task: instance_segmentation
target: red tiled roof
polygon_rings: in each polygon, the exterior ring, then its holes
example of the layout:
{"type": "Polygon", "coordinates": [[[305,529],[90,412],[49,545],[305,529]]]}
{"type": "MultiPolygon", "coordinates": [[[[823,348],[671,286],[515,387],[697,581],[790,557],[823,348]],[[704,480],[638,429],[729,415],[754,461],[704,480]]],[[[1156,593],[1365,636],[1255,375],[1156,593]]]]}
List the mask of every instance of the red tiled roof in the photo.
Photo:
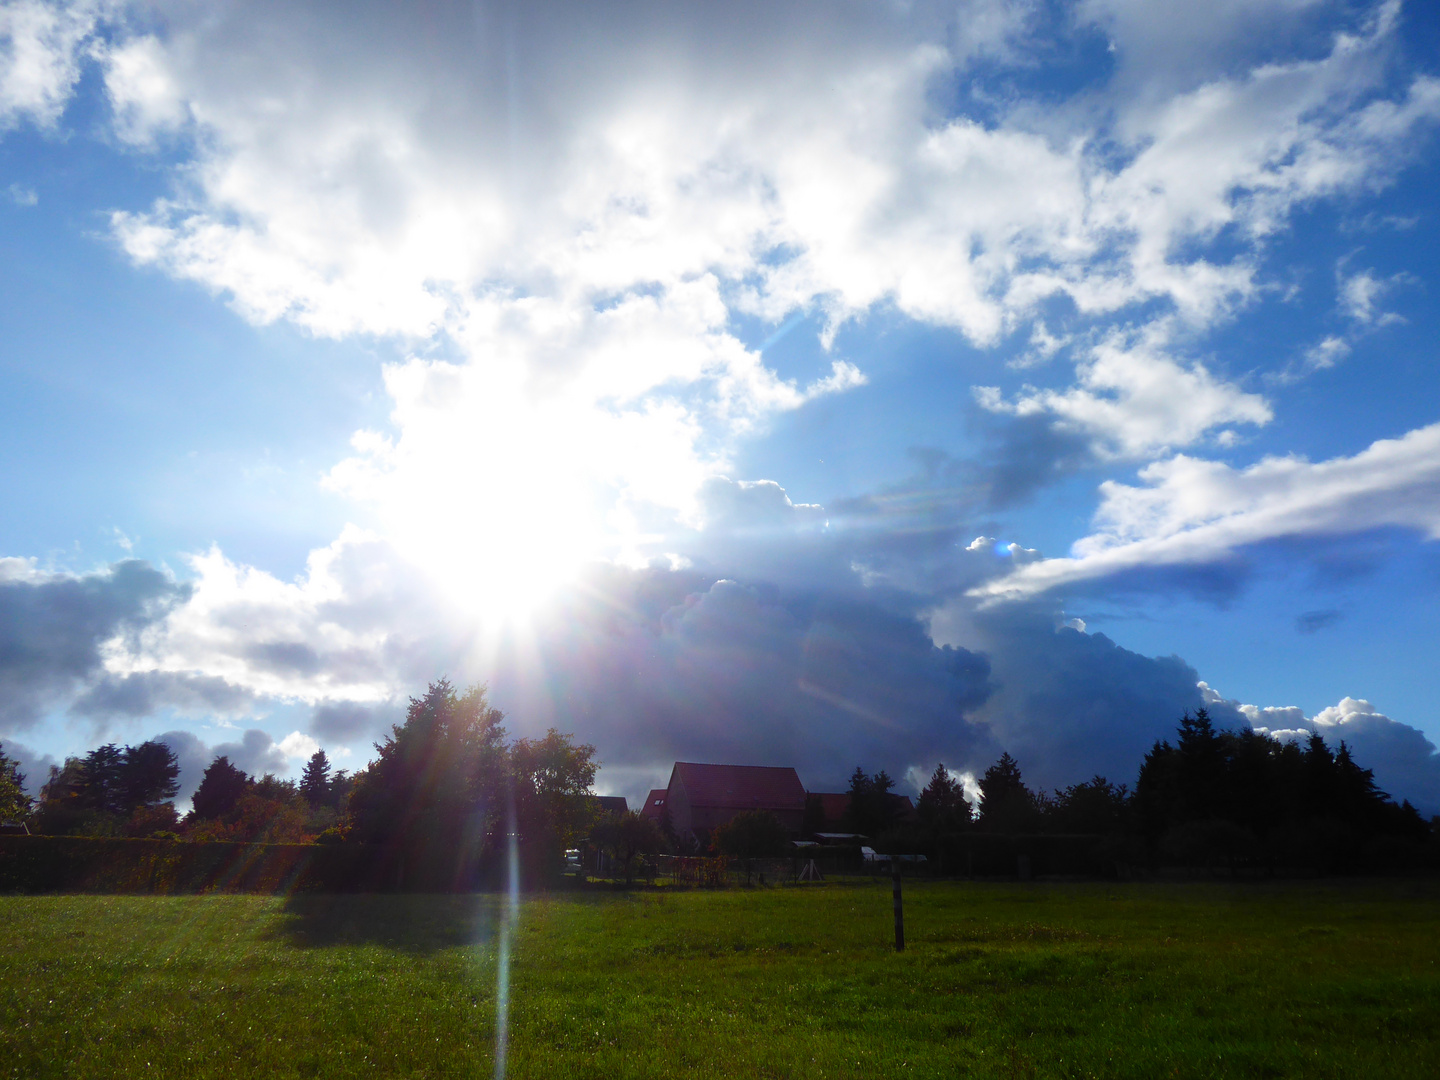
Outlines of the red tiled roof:
{"type": "Polygon", "coordinates": [[[643,816],[660,819],[668,789],[652,789],[647,796],[640,811],[643,816]]]}
{"type": "Polygon", "coordinates": [[[692,807],[712,807],[730,809],[804,810],[805,790],[793,768],[675,762],[672,783],[678,776],[686,789],[692,807]]]}

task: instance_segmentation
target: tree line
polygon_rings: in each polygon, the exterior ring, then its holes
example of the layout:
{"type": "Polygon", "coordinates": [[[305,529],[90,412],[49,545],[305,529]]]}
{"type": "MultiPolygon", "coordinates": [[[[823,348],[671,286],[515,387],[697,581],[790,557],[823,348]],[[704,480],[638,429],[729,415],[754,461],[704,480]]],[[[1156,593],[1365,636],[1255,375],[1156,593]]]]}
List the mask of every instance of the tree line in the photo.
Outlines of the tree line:
{"type": "MultiPolygon", "coordinates": [[[[600,816],[590,790],[596,773],[595,749],[551,728],[543,738],[507,740],[503,714],[489,704],[484,686],[458,691],[442,678],[409,703],[405,719],[376,744],[377,758],[355,774],[333,769],[324,751],[316,750],[296,782],[267,774],[253,778],[222,755],[210,762],[183,818],[174,806],[179,770],[175,754],[161,742],[102,746],[53,768],[35,803],[24,794],[24,776],[0,746],[0,820],[20,820],[39,833],[285,843],[355,843],[367,845],[400,881],[427,875],[438,886],[472,881],[514,845],[531,875],[553,873],[566,849],[586,839],[612,856],[630,878],[638,859],[653,853],[726,854],[745,860],[784,852],[789,837],[772,814],[747,811],[703,838],[676,835],[664,814],[658,822],[634,812],[600,816]]],[[[841,828],[866,837],[881,852],[947,854],[980,837],[1104,838],[1108,855],[1134,863],[1297,862],[1328,869],[1402,862],[1431,839],[1432,828],[1408,801],[1392,801],[1342,741],[1333,751],[1319,734],[1299,743],[1251,730],[1219,730],[1204,709],[1181,717],[1174,741],[1158,741],[1144,757],[1133,788],[1100,776],[1046,793],[1026,785],[1018,762],[1006,752],[980,776],[974,803],[944,764],[937,766],[911,814],[887,773],[855,768],[841,828]]],[[[827,824],[818,796],[808,796],[802,834],[821,832],[827,824]]]]}
{"type": "Polygon", "coordinates": [[[40,834],[163,838],[199,841],[364,844],[398,881],[449,887],[473,882],[513,840],[527,870],[541,875],[558,865],[564,849],[586,834],[595,816],[591,788],[597,768],[595,749],[551,728],[543,738],[508,740],[501,711],[490,706],[484,686],[460,692],[443,678],[409,703],[405,719],[376,744],[377,758],[355,774],[334,770],[323,749],[315,751],[297,780],[249,775],[222,754],[207,765],[188,812],[181,817],[173,801],[179,789],[177,756],[167,745],[153,741],[123,748],[110,743],[52,768],[36,802],[24,795],[24,776],[0,748],[0,819],[21,821],[40,834]]]}
{"type": "MultiPolygon", "coordinates": [[[[1406,799],[1398,803],[1376,785],[1373,771],[1358,764],[1344,741],[1333,750],[1318,733],[1303,741],[1286,741],[1253,729],[1219,730],[1204,708],[1180,718],[1174,741],[1158,740],[1143,758],[1133,788],[1100,776],[1047,793],[1026,786],[1018,762],[1006,752],[978,778],[979,797],[972,806],[962,787],[941,764],[919,797],[913,822],[901,821],[872,800],[868,827],[897,850],[927,850],[939,854],[965,836],[1103,837],[1107,854],[1137,864],[1203,865],[1226,864],[1302,865],[1328,870],[1413,864],[1432,839],[1432,827],[1406,799]]],[[[869,780],[873,789],[884,774],[869,780]]]]}

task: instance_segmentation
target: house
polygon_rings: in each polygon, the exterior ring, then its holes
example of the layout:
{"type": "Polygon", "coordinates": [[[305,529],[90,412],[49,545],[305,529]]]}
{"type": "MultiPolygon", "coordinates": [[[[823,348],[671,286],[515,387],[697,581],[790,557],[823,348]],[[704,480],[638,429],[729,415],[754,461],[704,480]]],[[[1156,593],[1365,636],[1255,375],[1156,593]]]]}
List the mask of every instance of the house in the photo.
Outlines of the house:
{"type": "Polygon", "coordinates": [[[675,832],[680,835],[707,833],[743,811],[762,810],[772,813],[789,832],[798,833],[802,826],[805,804],[805,790],[793,768],[675,762],[669,783],[663,795],[652,792],[645,807],[648,812],[658,796],[665,801],[654,810],[668,809],[675,832]]]}
{"type": "Polygon", "coordinates": [[[592,808],[598,813],[602,814],[614,812],[627,813],[629,809],[627,799],[622,796],[590,796],[592,808]]]}
{"type": "Polygon", "coordinates": [[[658,822],[662,819],[667,793],[665,788],[650,790],[639,812],[642,816],[647,817],[658,822]]]}

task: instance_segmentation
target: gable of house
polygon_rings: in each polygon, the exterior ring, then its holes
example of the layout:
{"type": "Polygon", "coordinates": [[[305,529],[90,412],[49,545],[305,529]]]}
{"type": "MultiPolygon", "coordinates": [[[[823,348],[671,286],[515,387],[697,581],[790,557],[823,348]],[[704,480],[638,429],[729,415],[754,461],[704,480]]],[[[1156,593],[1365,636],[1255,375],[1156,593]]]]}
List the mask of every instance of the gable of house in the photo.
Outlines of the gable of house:
{"type": "Polygon", "coordinates": [[[684,762],[675,762],[665,798],[675,829],[681,833],[714,829],[744,810],[762,810],[774,814],[786,829],[798,833],[803,820],[805,792],[794,769],[790,767],[751,766],[684,762]]]}

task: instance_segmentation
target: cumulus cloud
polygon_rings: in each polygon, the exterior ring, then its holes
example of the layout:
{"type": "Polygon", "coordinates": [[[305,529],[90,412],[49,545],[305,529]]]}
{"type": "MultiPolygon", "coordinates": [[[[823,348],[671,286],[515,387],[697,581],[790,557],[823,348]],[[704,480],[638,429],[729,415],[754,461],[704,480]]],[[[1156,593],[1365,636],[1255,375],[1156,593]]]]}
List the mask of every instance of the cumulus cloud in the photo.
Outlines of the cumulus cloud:
{"type": "Polygon", "coordinates": [[[1168,448],[1189,446],[1214,428],[1239,423],[1262,425],[1271,420],[1272,412],[1264,398],[1217,379],[1200,363],[1182,363],[1170,355],[1165,340],[1169,327],[1156,323],[1137,339],[1117,332],[1093,348],[1078,368],[1078,385],[1061,391],[1026,388],[1012,401],[1006,401],[996,387],[976,387],[977,401],[987,410],[1022,417],[1050,415],[1058,428],[1084,434],[1104,456],[1147,458],[1168,448]]]}
{"type": "Polygon", "coordinates": [[[383,702],[424,679],[451,655],[464,652],[468,635],[463,613],[437,597],[434,583],[381,539],[351,528],[332,545],[311,553],[305,576],[286,583],[256,568],[234,564],[216,549],[191,559],[190,600],[141,633],[123,650],[114,650],[105,658],[108,671],[121,680],[152,673],[171,677],[219,679],[252,695],[315,702],[337,697],[356,702],[383,702]]]}
{"type": "Polygon", "coordinates": [[[493,562],[609,557],[640,533],[651,507],[693,516],[699,485],[728,466],[730,441],[811,398],[860,386],[864,373],[842,358],[807,380],[783,380],[734,335],[735,314],[777,321],[811,310],[835,330],[883,305],[990,347],[1028,325],[1042,349],[1072,332],[1040,320],[1040,305],[1064,299],[1076,323],[1139,318],[1135,332],[1111,325],[1079,358],[1074,386],[981,396],[989,407],[1049,417],[1110,455],[1150,455],[1231,426],[1266,423],[1270,405],[1157,339],[1168,320],[1203,329],[1259,296],[1262,244],[1309,200],[1387,183],[1397,151],[1440,114],[1440,82],[1423,77],[1390,86],[1383,60],[1398,23],[1389,4],[1335,35],[1330,50],[1296,61],[1284,32],[1223,65],[1212,54],[1304,17],[1303,4],[1229,5],[1194,34],[1175,35],[1155,9],[1127,3],[1088,4],[1076,25],[1047,17],[1038,5],[971,2],[960,17],[942,6],[839,4],[817,21],[804,5],[757,8],[672,5],[573,6],[543,21],[522,10],[439,5],[424,23],[377,8],[364,16],[298,5],[163,9],[155,31],[114,36],[97,54],[120,137],[140,147],[184,129],[196,135],[173,194],[149,207],[115,212],[114,235],[133,259],[213,287],[253,321],[292,320],[319,334],[377,333],[453,343],[462,362],[415,358],[389,372],[399,437],[368,433],[331,482],[385,507],[398,535],[420,501],[440,518],[423,538],[456,533],[432,478],[454,485],[459,463],[490,459],[502,445],[518,469],[492,470],[480,492],[500,506],[519,506],[535,527],[493,562]],[[979,64],[1025,66],[1024,44],[1082,31],[1087,22],[1107,27],[1129,72],[1141,58],[1186,53],[1140,80],[1086,88],[1110,94],[1108,114],[1017,101],[990,121],[936,112],[934,90],[979,64]],[[574,547],[546,550],[563,515],[574,547]],[[1154,81],[1167,68],[1188,72],[1186,84],[1154,81]]]}
{"type": "Polygon", "coordinates": [[[0,7],[0,133],[27,120],[42,128],[55,127],[81,75],[83,48],[107,4],[50,2],[43,0],[11,0],[0,7]]]}
{"type": "Polygon", "coordinates": [[[1148,465],[1140,471],[1143,488],[1110,481],[1101,485],[1102,503],[1096,515],[1097,531],[1075,543],[1072,557],[1048,559],[1018,568],[1012,575],[976,587],[975,596],[992,601],[1026,597],[1066,585],[1146,567],[1194,566],[1221,561],[1242,548],[1276,538],[1341,535],[1394,526],[1416,530],[1431,539],[1440,539],[1440,423],[1411,431],[1402,438],[1379,440],[1356,455],[1312,463],[1298,457],[1269,457],[1244,469],[1181,455],[1148,465]]]}
{"type": "MultiPolygon", "coordinates": [[[[1078,619],[1058,625],[1053,613],[1019,609],[977,613],[963,604],[951,604],[932,613],[930,627],[937,641],[963,640],[989,660],[994,691],[971,715],[972,721],[988,733],[990,746],[1003,748],[1017,758],[1029,783],[1044,789],[1059,787],[1100,774],[1117,783],[1133,784],[1143,755],[1157,739],[1171,737],[1181,714],[1202,704],[1196,671],[1179,657],[1148,657],[1122,648],[1102,633],[1087,633],[1078,619]]],[[[989,760],[943,758],[947,764],[968,765],[981,772],[989,760]]]]}
{"type": "Polygon", "coordinates": [[[308,759],[321,748],[319,742],[311,736],[297,730],[288,735],[277,744],[279,749],[287,758],[296,759],[308,759]]]}
{"type": "Polygon", "coordinates": [[[130,644],[189,596],[189,588],[140,560],[124,560],[101,571],[77,574],[39,570],[31,560],[0,559],[0,730],[11,731],[31,726],[49,709],[67,704],[75,694],[96,694],[94,713],[102,712],[101,700],[107,694],[105,660],[110,650],[130,644]]]}

